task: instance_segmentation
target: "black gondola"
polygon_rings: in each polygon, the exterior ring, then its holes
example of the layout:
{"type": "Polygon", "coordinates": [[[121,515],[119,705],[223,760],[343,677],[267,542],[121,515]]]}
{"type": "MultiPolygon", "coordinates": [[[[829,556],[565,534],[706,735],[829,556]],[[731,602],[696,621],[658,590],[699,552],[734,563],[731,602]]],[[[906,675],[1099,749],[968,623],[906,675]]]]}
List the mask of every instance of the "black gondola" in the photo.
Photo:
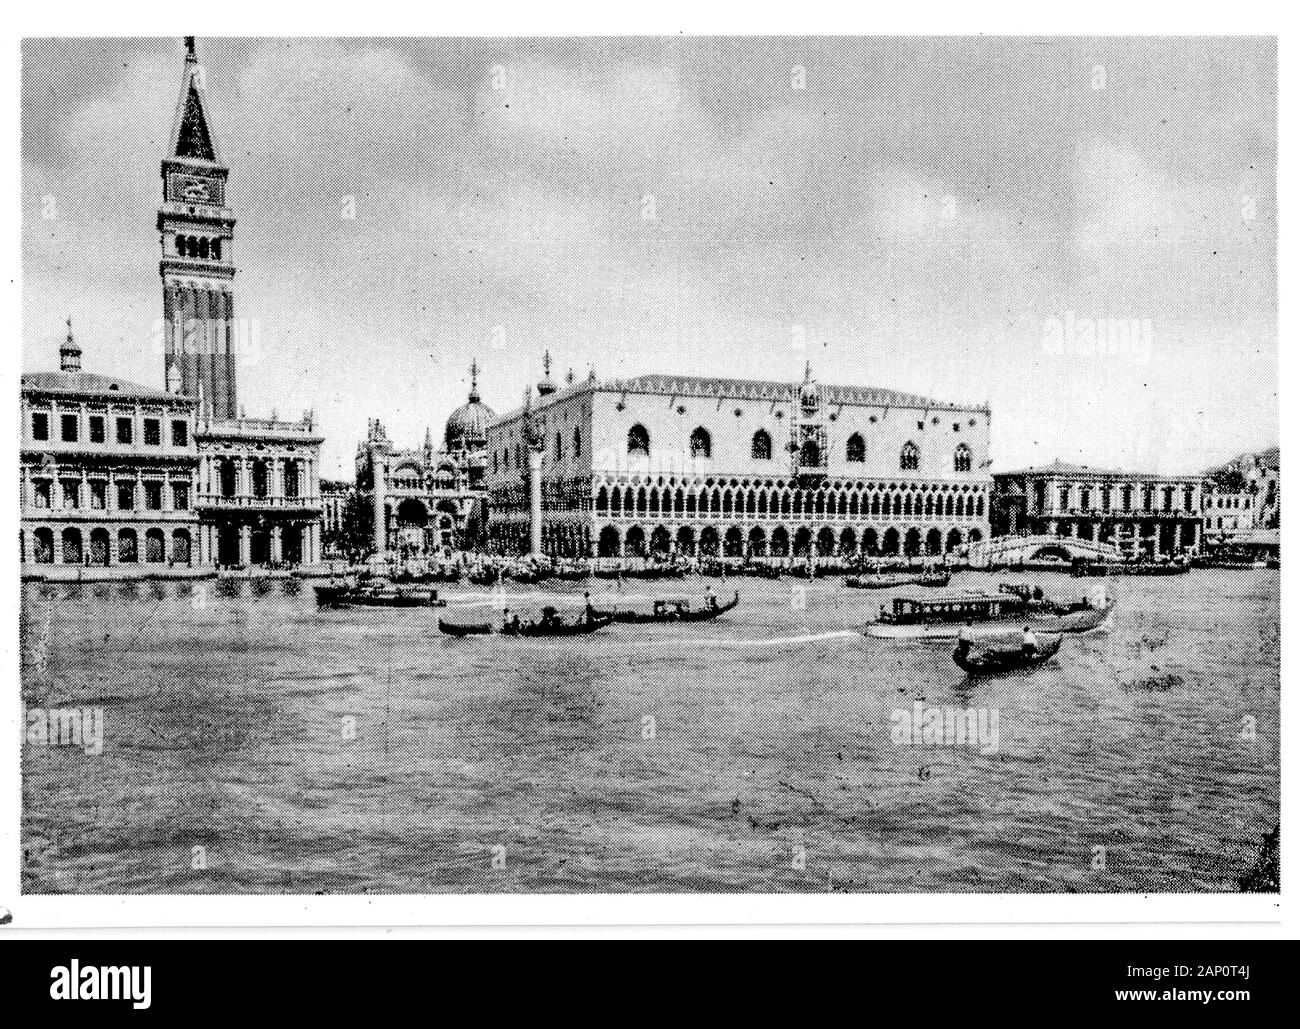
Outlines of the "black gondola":
{"type": "Polygon", "coordinates": [[[447,635],[456,636],[483,635],[492,634],[495,630],[492,623],[462,623],[448,622],[440,618],[438,623],[440,631],[447,635]]]}
{"type": "Polygon", "coordinates": [[[974,655],[960,645],[952,652],[955,663],[971,676],[988,676],[1036,666],[1050,659],[1059,649],[1062,639],[1061,635],[1049,636],[1040,633],[1037,637],[1038,644],[1033,654],[1027,654],[1021,648],[991,648],[974,655]]]}
{"type": "Polygon", "coordinates": [[[542,619],[534,622],[511,623],[501,629],[503,635],[527,637],[557,637],[581,635],[595,632],[609,625],[613,619],[605,614],[597,613],[589,617],[584,617],[575,622],[542,619]]]}
{"type": "Polygon", "coordinates": [[[624,624],[645,624],[679,622],[701,622],[711,620],[736,607],[739,601],[739,595],[737,590],[731,602],[712,606],[707,605],[694,609],[687,606],[684,601],[668,599],[655,600],[653,611],[647,612],[628,609],[596,612],[601,616],[606,616],[616,622],[624,624]]]}

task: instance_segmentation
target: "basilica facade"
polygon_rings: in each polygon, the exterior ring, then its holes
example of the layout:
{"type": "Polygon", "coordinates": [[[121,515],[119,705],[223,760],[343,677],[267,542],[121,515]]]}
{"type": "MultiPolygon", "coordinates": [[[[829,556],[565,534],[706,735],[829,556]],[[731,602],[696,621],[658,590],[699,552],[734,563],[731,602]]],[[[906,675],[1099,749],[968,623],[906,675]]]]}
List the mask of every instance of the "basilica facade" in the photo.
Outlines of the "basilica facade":
{"type": "Polygon", "coordinates": [[[989,410],[987,406],[948,403],[892,390],[818,383],[808,368],[802,383],[651,374],[601,383],[593,377],[559,387],[546,376],[522,406],[488,426],[486,486],[493,514],[488,528],[497,547],[508,552],[540,551],[553,556],[628,556],[717,554],[727,556],[935,556],[954,553],[989,536],[989,410]]]}
{"type": "Polygon", "coordinates": [[[427,558],[441,551],[473,548],[483,540],[488,512],[484,483],[488,427],[496,415],[481,399],[478,387],[478,365],[471,365],[471,386],[466,403],[452,413],[445,426],[441,447],[435,449],[431,432],[427,430],[422,448],[399,449],[389,440],[380,419],[370,419],[366,439],[358,443],[355,468],[358,510],[365,513],[370,531],[372,557],[380,561],[427,558]]]}

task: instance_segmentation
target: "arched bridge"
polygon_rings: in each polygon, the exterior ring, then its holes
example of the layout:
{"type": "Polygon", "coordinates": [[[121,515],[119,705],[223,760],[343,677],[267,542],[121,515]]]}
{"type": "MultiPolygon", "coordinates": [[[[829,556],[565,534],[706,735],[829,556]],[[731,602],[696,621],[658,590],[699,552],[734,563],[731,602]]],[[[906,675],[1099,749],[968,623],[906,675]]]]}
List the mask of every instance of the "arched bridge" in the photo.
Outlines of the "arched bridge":
{"type": "Polygon", "coordinates": [[[1080,558],[1089,560],[1118,561],[1123,559],[1120,550],[1112,544],[1072,537],[1049,535],[1029,536],[1000,536],[969,545],[969,561],[974,566],[979,567],[991,564],[1011,563],[1053,557],[1069,560],[1080,558]]]}

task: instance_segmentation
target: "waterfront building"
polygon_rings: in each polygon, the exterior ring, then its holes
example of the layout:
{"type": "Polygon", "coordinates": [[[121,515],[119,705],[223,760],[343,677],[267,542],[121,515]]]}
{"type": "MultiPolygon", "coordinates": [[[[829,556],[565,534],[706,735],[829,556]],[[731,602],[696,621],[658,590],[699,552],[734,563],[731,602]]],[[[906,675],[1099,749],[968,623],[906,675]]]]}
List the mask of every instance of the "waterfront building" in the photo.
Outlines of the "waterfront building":
{"type": "Polygon", "coordinates": [[[442,447],[435,449],[431,431],[427,429],[422,448],[396,449],[379,419],[370,419],[366,439],[358,444],[356,456],[356,487],[359,512],[364,512],[370,529],[372,555],[381,561],[393,556],[403,560],[423,558],[447,549],[470,549],[483,540],[488,512],[484,482],[488,428],[495,415],[482,401],[477,384],[478,368],[476,363],[471,365],[471,388],[466,402],[451,414],[445,426],[442,447]]]}
{"type": "Polygon", "coordinates": [[[156,219],[161,244],[163,389],[81,371],[81,351],[69,329],[59,370],[22,376],[21,547],[23,565],[121,566],[117,574],[156,573],[159,566],[212,571],[216,565],[249,567],[311,565],[320,561],[320,437],[309,411],[299,421],[247,418],[237,400],[237,356],[256,334],[234,318],[232,241],[235,221],[224,194],[229,170],[221,159],[192,38],[187,38],[182,83],[168,148],[162,162],[163,200],[156,219]]]}
{"type": "Polygon", "coordinates": [[[1201,540],[1202,478],[1198,476],[1168,476],[1098,469],[1056,461],[1050,465],[994,474],[993,530],[995,535],[1048,535],[1114,545],[1124,556],[1171,556],[1198,550],[1201,540]]]}
{"type": "Polygon", "coordinates": [[[551,382],[548,357],[544,376],[519,409],[499,417],[487,427],[487,485],[492,543],[505,552],[538,552],[561,557],[719,554],[728,556],[945,555],[987,538],[990,484],[988,473],[990,411],[987,406],[949,403],[886,389],[818,383],[808,368],[801,383],[652,374],[612,381],[551,382]]]}
{"type": "Polygon", "coordinates": [[[197,516],[194,484],[199,463],[194,399],[109,376],[81,371],[81,352],[69,324],[58,371],[23,374],[20,392],[20,552],[24,573],[50,571],[36,566],[123,567],[128,571],[187,570],[202,563],[196,551],[197,516]]]}

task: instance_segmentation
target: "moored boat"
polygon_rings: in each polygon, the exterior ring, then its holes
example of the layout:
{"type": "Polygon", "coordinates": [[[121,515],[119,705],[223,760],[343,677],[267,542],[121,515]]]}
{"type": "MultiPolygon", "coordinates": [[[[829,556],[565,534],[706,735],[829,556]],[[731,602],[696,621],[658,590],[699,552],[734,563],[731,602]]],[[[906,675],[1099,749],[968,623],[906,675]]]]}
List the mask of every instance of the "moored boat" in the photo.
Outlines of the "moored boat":
{"type": "Polygon", "coordinates": [[[936,571],[911,574],[903,573],[851,576],[845,579],[845,586],[850,588],[867,589],[889,589],[916,585],[937,588],[947,587],[952,579],[948,572],[936,571]]]}

